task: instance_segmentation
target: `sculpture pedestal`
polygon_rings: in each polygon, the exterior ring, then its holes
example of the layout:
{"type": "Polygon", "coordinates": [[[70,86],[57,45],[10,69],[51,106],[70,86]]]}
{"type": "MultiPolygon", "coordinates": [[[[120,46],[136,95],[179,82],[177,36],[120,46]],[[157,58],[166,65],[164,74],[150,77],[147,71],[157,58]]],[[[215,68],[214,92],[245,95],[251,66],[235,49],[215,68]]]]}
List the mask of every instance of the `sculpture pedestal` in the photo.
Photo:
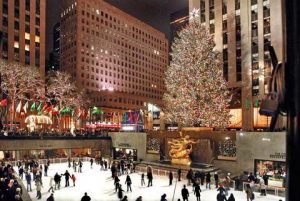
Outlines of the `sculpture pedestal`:
{"type": "Polygon", "coordinates": [[[191,162],[192,161],[188,158],[183,158],[185,159],[172,159],[171,162],[173,164],[181,165],[190,166],[191,162]]]}

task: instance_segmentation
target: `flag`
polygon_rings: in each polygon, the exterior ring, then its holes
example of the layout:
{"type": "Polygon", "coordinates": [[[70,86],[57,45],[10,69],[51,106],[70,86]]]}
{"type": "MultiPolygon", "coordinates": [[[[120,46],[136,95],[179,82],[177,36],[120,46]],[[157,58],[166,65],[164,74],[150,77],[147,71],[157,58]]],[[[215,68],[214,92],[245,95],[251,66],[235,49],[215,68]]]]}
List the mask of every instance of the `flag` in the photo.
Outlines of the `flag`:
{"type": "Polygon", "coordinates": [[[79,107],[76,111],[76,114],[77,118],[81,118],[80,117],[82,113],[82,111],[79,107]]]}
{"type": "Polygon", "coordinates": [[[69,113],[72,112],[71,108],[67,107],[64,107],[60,112],[61,114],[65,113],[69,113]]]}
{"type": "Polygon", "coordinates": [[[30,111],[33,112],[36,108],[36,103],[34,101],[30,108],[30,111]]]}
{"type": "Polygon", "coordinates": [[[7,99],[4,99],[0,101],[0,107],[3,107],[7,106],[7,99]]]}
{"type": "Polygon", "coordinates": [[[55,108],[54,108],[50,111],[52,114],[53,115],[58,115],[59,113],[59,109],[57,105],[55,108]]]}
{"type": "Polygon", "coordinates": [[[43,107],[43,103],[40,103],[38,107],[37,106],[37,111],[40,112],[41,112],[43,107]]]}
{"type": "Polygon", "coordinates": [[[21,112],[22,104],[22,102],[20,101],[16,109],[16,112],[19,113],[21,112]]]}
{"type": "Polygon", "coordinates": [[[27,109],[29,104],[28,101],[27,101],[23,107],[24,113],[26,114],[27,113],[27,109]]]}
{"type": "Polygon", "coordinates": [[[103,113],[101,109],[95,106],[92,108],[92,113],[90,114],[94,115],[94,114],[98,115],[103,113]]]}
{"type": "Polygon", "coordinates": [[[48,104],[46,103],[42,108],[43,113],[48,107],[48,104]]]}

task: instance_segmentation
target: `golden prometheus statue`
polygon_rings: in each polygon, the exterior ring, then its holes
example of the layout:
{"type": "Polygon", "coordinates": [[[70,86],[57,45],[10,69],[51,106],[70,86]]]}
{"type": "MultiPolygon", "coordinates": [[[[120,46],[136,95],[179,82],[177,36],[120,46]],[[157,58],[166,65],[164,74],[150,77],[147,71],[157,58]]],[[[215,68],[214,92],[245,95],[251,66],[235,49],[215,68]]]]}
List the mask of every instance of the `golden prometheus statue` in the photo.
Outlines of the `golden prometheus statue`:
{"type": "MultiPolygon", "coordinates": [[[[185,165],[189,166],[191,163],[190,155],[192,152],[192,145],[198,143],[199,141],[198,139],[197,141],[190,139],[190,135],[185,135],[187,136],[182,137],[179,139],[172,139],[172,141],[169,141],[168,144],[170,144],[171,148],[170,149],[169,154],[171,158],[171,163],[174,164],[185,165]]],[[[182,134],[180,131],[180,136],[182,136],[182,134]]]]}

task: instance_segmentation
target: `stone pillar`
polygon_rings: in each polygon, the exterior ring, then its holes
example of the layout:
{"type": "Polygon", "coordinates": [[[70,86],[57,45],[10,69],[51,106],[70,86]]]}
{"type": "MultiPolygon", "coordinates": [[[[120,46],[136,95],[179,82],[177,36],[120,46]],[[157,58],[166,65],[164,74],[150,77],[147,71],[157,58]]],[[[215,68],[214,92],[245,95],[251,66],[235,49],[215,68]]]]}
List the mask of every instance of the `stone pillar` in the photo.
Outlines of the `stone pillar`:
{"type": "Polygon", "coordinates": [[[253,130],[253,118],[252,83],[252,69],[251,46],[251,12],[250,7],[251,9],[250,1],[240,1],[240,8],[241,30],[241,46],[242,68],[242,130],[249,131],[253,130]]]}

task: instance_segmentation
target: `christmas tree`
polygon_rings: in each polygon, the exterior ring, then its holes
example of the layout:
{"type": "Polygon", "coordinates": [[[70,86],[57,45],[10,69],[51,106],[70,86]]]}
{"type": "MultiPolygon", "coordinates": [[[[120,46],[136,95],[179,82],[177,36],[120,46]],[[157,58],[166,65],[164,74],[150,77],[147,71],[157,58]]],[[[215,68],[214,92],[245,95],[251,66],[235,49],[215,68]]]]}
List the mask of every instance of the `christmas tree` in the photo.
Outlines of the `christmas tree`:
{"type": "Polygon", "coordinates": [[[227,84],[223,77],[222,67],[222,63],[219,52],[214,50],[215,45],[212,37],[206,28],[200,25],[197,19],[197,14],[193,13],[193,17],[191,18],[190,22],[184,29],[180,31],[172,46],[172,50],[171,55],[172,59],[167,71],[165,80],[166,86],[166,92],[164,96],[165,111],[167,120],[181,124],[183,126],[192,126],[196,125],[201,126],[217,128],[223,128],[228,125],[230,116],[228,107],[231,100],[227,84]]]}

